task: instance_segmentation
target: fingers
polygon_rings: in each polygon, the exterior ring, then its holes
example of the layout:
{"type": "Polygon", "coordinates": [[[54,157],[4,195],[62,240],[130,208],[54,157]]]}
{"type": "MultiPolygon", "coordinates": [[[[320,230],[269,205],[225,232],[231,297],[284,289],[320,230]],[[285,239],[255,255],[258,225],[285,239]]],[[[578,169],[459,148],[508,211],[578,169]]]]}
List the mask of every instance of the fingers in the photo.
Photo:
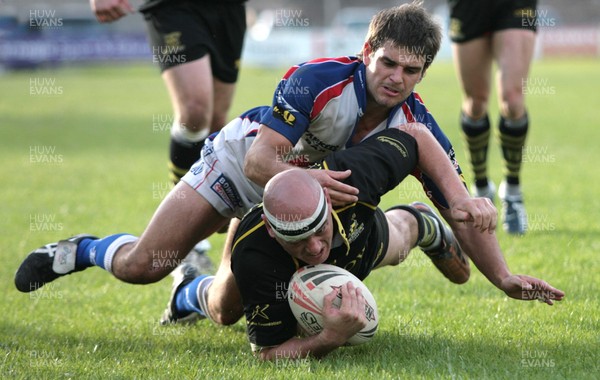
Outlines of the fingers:
{"type": "Polygon", "coordinates": [[[336,206],[340,206],[359,201],[357,195],[360,191],[356,188],[339,181],[351,175],[351,170],[342,171],[322,170],[310,170],[310,173],[314,178],[318,180],[322,187],[327,189],[333,205],[336,206]]]}
{"type": "Polygon", "coordinates": [[[497,225],[497,210],[491,201],[487,198],[466,198],[454,203],[452,207],[452,215],[457,221],[473,223],[472,224],[474,228],[482,232],[487,231],[492,234],[495,230],[497,225]]]}
{"type": "Polygon", "coordinates": [[[322,333],[328,332],[329,335],[333,335],[339,343],[341,345],[367,325],[367,320],[365,314],[365,308],[366,302],[360,289],[356,288],[351,282],[347,282],[339,287],[334,289],[324,297],[323,316],[323,325],[324,329],[322,333]],[[338,307],[336,307],[336,300],[339,296],[341,299],[338,307]]]}
{"type": "Polygon", "coordinates": [[[356,195],[360,192],[358,189],[352,186],[346,184],[340,181],[350,176],[351,172],[352,171],[348,170],[341,172],[327,170],[323,172],[327,175],[321,183],[322,186],[335,191],[352,195],[356,195]]]}
{"type": "Polygon", "coordinates": [[[331,292],[325,297],[325,303],[333,306],[333,302],[338,295],[341,294],[341,301],[339,309],[341,312],[361,316],[359,315],[364,315],[364,311],[366,302],[361,289],[356,287],[353,283],[349,281],[331,292]]]}
{"type": "Polygon", "coordinates": [[[334,302],[337,297],[338,293],[338,289],[334,289],[324,297],[323,308],[324,313],[325,313],[330,309],[335,308],[334,306],[334,302]]]}
{"type": "Polygon", "coordinates": [[[349,170],[342,171],[324,170],[323,172],[327,173],[330,177],[336,180],[340,181],[347,178],[351,175],[351,170],[347,169],[349,170]]]}
{"type": "Polygon", "coordinates": [[[342,298],[342,302],[340,306],[340,311],[347,314],[348,318],[355,323],[356,323],[362,328],[366,326],[365,307],[366,302],[360,288],[356,288],[352,282],[349,282],[341,287],[342,298]]]}
{"type": "Polygon", "coordinates": [[[477,228],[482,232],[486,231],[492,232],[495,230],[497,221],[497,212],[495,208],[491,202],[488,198],[474,198],[470,204],[472,209],[471,214],[473,215],[474,223],[475,228],[477,228]]]}
{"type": "Polygon", "coordinates": [[[518,290],[513,292],[513,297],[525,300],[537,300],[552,306],[555,301],[561,301],[565,295],[564,292],[551,286],[551,285],[544,281],[533,277],[522,275],[518,275],[516,276],[511,276],[510,282],[514,284],[514,286],[520,288],[520,295],[518,290]]]}
{"type": "Polygon", "coordinates": [[[332,203],[333,207],[338,207],[357,202],[358,201],[358,197],[354,195],[351,195],[347,193],[340,191],[329,189],[329,193],[332,203]]]}

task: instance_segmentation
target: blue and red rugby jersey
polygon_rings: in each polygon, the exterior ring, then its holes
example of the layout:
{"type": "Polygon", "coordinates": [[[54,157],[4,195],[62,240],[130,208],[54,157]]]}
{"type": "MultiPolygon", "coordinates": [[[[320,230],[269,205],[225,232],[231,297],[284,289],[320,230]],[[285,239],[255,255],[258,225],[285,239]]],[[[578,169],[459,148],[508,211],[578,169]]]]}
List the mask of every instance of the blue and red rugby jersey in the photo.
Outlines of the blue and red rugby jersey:
{"type": "MultiPolygon", "coordinates": [[[[367,96],[365,64],[358,57],[338,57],[316,59],[291,67],[276,88],[270,113],[261,112],[261,123],[285,136],[295,146],[289,156],[304,158],[297,165],[311,163],[323,158],[331,152],[349,147],[357,124],[366,106],[367,96]]],[[[456,160],[452,145],[424,104],[420,96],[414,91],[404,102],[391,109],[389,117],[370,133],[366,138],[386,128],[394,128],[410,122],[418,122],[424,124],[432,133],[448,155],[458,173],[462,177],[462,172],[456,160]]],[[[438,207],[447,208],[448,204],[431,179],[417,169],[413,174],[423,185],[425,192],[438,207]]]]}

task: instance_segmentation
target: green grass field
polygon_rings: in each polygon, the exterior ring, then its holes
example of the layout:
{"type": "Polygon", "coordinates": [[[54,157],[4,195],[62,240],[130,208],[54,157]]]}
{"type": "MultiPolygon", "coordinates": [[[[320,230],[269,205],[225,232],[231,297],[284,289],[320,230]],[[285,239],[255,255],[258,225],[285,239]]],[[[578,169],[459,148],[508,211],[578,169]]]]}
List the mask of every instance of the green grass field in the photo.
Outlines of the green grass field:
{"type": "MultiPolygon", "coordinates": [[[[169,189],[166,165],[168,129],[171,123],[170,103],[156,69],[149,66],[91,67],[6,74],[0,77],[0,201],[2,211],[0,221],[0,288],[3,315],[0,319],[0,378],[33,379],[55,378],[152,379],[275,378],[370,379],[470,378],[475,379],[598,379],[600,355],[600,224],[598,220],[600,180],[598,138],[600,69],[598,61],[541,61],[534,64],[528,88],[528,102],[532,123],[523,175],[531,231],[521,239],[497,232],[512,272],[539,276],[567,293],[565,300],[551,308],[537,302],[514,301],[492,286],[476,269],[467,285],[453,286],[443,278],[420,252],[415,251],[403,265],[374,272],[366,281],[378,301],[381,328],[372,342],[358,347],[339,349],[323,360],[264,363],[253,357],[246,338],[244,320],[231,327],[217,327],[205,321],[195,326],[162,328],[156,324],[170,294],[170,277],[152,286],[125,285],[96,267],[59,280],[32,294],[18,293],[13,284],[13,274],[28,252],[44,244],[82,232],[104,235],[117,232],[141,233],[157,205],[169,189]]],[[[451,63],[435,63],[418,90],[454,144],[469,180],[457,124],[460,96],[451,63]]],[[[231,117],[252,106],[270,103],[274,86],[284,71],[243,69],[231,117]]],[[[385,197],[383,207],[423,198],[416,183],[410,181],[385,197]]],[[[491,175],[497,183],[501,180],[500,155],[495,140],[491,150],[491,175]]],[[[211,237],[211,258],[218,261],[223,235],[211,237]]]]}

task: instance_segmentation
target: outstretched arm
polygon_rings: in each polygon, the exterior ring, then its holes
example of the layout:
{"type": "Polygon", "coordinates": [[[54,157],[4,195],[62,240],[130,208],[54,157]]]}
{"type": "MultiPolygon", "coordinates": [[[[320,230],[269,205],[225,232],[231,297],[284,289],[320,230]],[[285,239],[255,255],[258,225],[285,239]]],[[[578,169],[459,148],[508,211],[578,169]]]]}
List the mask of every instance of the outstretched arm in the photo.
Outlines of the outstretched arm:
{"type": "Polygon", "coordinates": [[[564,292],[553,287],[544,281],[536,278],[524,275],[513,275],[508,268],[495,234],[483,233],[468,223],[462,223],[455,220],[450,214],[451,210],[440,210],[442,215],[450,225],[463,250],[471,259],[480,271],[487,277],[489,281],[512,298],[524,300],[539,300],[551,305],[556,301],[563,300],[564,292]]]}
{"type": "Polygon", "coordinates": [[[565,293],[553,287],[544,281],[536,278],[524,275],[513,275],[509,270],[494,232],[497,219],[497,211],[489,199],[485,198],[472,198],[469,194],[442,148],[425,126],[419,123],[409,123],[399,128],[412,135],[417,141],[419,148],[419,168],[431,178],[441,190],[451,208],[439,211],[450,225],[458,240],[463,250],[471,259],[480,271],[497,287],[513,298],[524,300],[539,300],[550,305],[555,301],[561,301],[565,293]]]}

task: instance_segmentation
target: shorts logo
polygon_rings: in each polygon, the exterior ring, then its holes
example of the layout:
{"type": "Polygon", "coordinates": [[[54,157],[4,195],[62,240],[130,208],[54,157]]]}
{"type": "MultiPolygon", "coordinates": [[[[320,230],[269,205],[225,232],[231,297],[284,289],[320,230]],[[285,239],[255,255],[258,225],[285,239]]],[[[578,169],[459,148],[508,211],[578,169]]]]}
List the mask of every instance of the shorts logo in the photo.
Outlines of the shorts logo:
{"type": "Polygon", "coordinates": [[[283,121],[287,124],[293,127],[296,119],[294,115],[289,111],[287,110],[283,110],[277,106],[273,106],[273,115],[283,121]]]}
{"type": "Polygon", "coordinates": [[[380,136],[376,139],[381,142],[389,144],[396,148],[401,153],[403,157],[407,157],[408,156],[408,152],[406,148],[402,143],[397,140],[384,136],[380,136]]]}
{"type": "Polygon", "coordinates": [[[242,207],[241,199],[237,191],[233,185],[228,181],[228,179],[221,174],[217,179],[211,186],[211,188],[226,204],[230,209],[234,210],[239,207],[242,207]]]}
{"type": "Polygon", "coordinates": [[[456,18],[452,18],[450,21],[449,32],[450,37],[452,38],[459,39],[464,38],[464,36],[462,30],[462,24],[460,20],[456,18]]]}
{"type": "Polygon", "coordinates": [[[176,53],[180,51],[185,49],[185,46],[181,44],[180,38],[182,33],[175,31],[177,32],[172,32],[164,35],[165,46],[169,47],[171,48],[167,50],[171,54],[176,53]]]}
{"type": "Polygon", "coordinates": [[[190,168],[190,172],[195,175],[197,175],[203,171],[204,167],[204,161],[199,161],[190,168]]]}
{"type": "Polygon", "coordinates": [[[212,144],[210,145],[206,144],[203,148],[202,153],[205,157],[210,155],[214,153],[214,147],[213,149],[212,144]]]}

